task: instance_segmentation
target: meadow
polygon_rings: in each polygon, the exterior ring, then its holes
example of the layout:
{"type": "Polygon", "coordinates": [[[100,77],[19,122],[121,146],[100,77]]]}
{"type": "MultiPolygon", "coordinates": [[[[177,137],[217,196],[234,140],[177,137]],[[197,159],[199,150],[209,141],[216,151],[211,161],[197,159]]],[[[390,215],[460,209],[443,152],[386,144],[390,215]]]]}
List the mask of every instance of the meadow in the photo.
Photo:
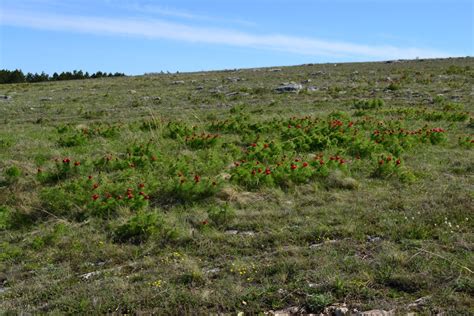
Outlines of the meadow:
{"type": "Polygon", "coordinates": [[[474,58],[335,64],[310,64],[301,66],[167,74],[27,84],[0,84],[0,95],[10,96],[0,101],[0,312],[201,314],[206,313],[262,313],[276,311],[300,313],[343,312],[348,315],[376,309],[403,313],[466,315],[474,313],[473,247],[474,105],[474,58]],[[286,83],[302,84],[295,93],[280,93],[274,89],[286,83]]]}

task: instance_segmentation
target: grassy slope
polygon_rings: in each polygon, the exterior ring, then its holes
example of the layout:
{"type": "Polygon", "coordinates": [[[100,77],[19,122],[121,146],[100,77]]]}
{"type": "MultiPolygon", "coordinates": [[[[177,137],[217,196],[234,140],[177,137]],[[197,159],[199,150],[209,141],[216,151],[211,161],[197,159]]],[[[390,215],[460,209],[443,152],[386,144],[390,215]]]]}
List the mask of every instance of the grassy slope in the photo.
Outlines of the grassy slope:
{"type": "MultiPolygon", "coordinates": [[[[413,61],[387,64],[377,63],[309,65],[283,68],[280,73],[264,69],[152,76],[0,86],[0,94],[12,95],[12,100],[0,102],[0,175],[15,165],[22,171],[20,176],[0,176],[0,274],[0,310],[77,312],[144,311],[176,313],[186,311],[266,311],[295,306],[317,313],[327,305],[345,302],[352,308],[367,310],[373,308],[466,314],[474,312],[473,250],[473,150],[458,144],[458,136],[472,136],[474,60],[466,59],[413,61]],[[403,123],[414,129],[427,125],[447,129],[448,142],[437,145],[417,145],[401,154],[406,167],[416,179],[401,181],[398,177],[380,178],[370,176],[374,166],[369,158],[343,178],[339,172],[306,183],[249,189],[225,180],[220,191],[208,198],[191,202],[167,198],[160,190],[165,169],[154,168],[99,172],[91,163],[108,154],[119,156],[131,145],[151,142],[165,162],[187,156],[193,170],[218,178],[239,155],[233,149],[247,146],[252,139],[243,132],[224,133],[221,147],[201,150],[190,149],[182,140],[165,137],[166,129],[161,125],[152,130],[140,128],[143,122],[180,120],[203,129],[212,121],[232,117],[242,107],[253,123],[262,124],[274,118],[309,115],[324,118],[333,111],[345,111],[355,120],[367,115],[386,122],[401,118],[393,111],[400,108],[426,108],[430,111],[449,112],[469,111],[472,121],[426,121],[421,117],[406,118],[403,123]],[[105,182],[146,183],[151,199],[143,212],[157,215],[163,224],[140,243],[115,239],[117,228],[138,212],[125,206],[115,210],[111,216],[93,216],[80,198],[61,210],[62,198],[53,190],[90,174],[105,182]],[[69,123],[72,129],[103,127],[108,123],[119,127],[115,135],[93,137],[76,146],[60,146],[58,127],[69,123]],[[54,170],[53,159],[65,157],[83,162],[83,172],[66,180],[38,181],[37,169],[54,170]],[[276,94],[272,90],[282,82],[307,80],[313,81],[304,85],[319,87],[318,91],[295,94],[276,94]],[[352,99],[383,98],[385,106],[356,115],[352,99]],[[208,210],[226,209],[235,216],[213,218],[208,210]],[[408,308],[419,297],[427,297],[424,305],[408,308]],[[239,96],[225,96],[229,92],[244,92],[239,96]],[[233,82],[228,77],[241,77],[243,81],[233,82]],[[182,79],[185,84],[172,84],[182,79]],[[87,277],[83,274],[100,271],[87,277]]],[[[261,135],[262,139],[279,137],[270,131],[261,135]]],[[[311,153],[295,153],[303,158],[311,153]]]]}

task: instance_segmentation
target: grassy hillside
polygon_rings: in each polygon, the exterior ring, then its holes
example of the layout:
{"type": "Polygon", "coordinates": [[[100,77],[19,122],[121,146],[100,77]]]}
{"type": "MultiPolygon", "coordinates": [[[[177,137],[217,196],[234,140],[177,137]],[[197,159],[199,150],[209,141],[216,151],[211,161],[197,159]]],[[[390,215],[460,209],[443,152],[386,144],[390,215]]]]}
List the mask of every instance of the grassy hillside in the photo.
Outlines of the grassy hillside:
{"type": "Polygon", "coordinates": [[[474,314],[473,246],[474,104],[474,58],[457,59],[404,61],[387,63],[323,64],[277,68],[160,75],[0,86],[0,95],[9,96],[0,100],[0,311],[79,313],[107,313],[152,312],[160,314],[287,311],[330,314],[345,304],[350,311],[382,310],[400,312],[474,314]],[[298,93],[275,91],[280,85],[294,81],[298,93]]]}

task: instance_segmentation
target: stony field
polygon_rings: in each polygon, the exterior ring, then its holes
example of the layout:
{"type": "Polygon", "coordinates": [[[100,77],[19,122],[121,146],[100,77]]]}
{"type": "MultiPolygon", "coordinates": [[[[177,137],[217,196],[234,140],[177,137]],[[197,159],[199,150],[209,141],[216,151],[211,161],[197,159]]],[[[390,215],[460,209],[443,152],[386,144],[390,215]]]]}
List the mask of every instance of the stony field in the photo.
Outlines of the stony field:
{"type": "Polygon", "coordinates": [[[379,63],[323,64],[196,73],[166,74],[27,84],[0,85],[0,285],[0,312],[65,313],[121,313],[192,314],[225,313],[318,313],[347,315],[376,310],[399,314],[413,312],[423,314],[465,315],[474,314],[474,199],[474,58],[402,61],[379,63]]]}

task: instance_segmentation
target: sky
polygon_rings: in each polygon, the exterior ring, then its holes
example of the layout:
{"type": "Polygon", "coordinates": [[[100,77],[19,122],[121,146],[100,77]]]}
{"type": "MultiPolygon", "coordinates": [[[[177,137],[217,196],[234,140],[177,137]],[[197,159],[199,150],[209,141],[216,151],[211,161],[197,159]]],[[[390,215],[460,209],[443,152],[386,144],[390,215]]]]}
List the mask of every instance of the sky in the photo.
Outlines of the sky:
{"type": "Polygon", "coordinates": [[[474,0],[171,0],[0,0],[0,69],[21,69],[25,72],[58,72],[71,70],[121,72],[131,75],[162,71],[179,72],[292,65],[308,63],[375,61],[397,59],[474,56],[474,0]]]}

